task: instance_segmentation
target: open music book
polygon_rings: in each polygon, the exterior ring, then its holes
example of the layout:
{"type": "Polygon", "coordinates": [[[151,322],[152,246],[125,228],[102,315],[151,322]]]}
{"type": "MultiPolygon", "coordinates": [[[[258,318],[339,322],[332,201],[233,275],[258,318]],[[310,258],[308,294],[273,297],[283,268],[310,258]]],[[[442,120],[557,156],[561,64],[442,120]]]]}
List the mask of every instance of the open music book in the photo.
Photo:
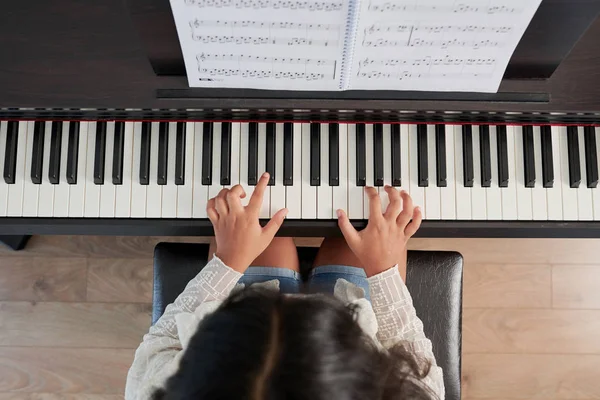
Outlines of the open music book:
{"type": "Polygon", "coordinates": [[[190,87],[206,87],[334,91],[341,90],[407,90],[496,92],[511,55],[542,0],[220,0],[170,0],[182,49],[190,87]]]}

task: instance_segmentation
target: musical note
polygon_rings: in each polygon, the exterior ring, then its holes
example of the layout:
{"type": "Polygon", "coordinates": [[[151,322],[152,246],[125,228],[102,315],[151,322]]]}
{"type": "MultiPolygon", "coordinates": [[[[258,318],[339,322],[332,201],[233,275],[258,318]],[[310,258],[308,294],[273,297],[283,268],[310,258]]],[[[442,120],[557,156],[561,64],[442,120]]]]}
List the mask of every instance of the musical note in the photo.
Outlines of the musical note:
{"type": "Polygon", "coordinates": [[[231,21],[227,20],[201,20],[196,18],[190,21],[189,23],[192,28],[213,27],[240,28],[270,29],[289,30],[331,31],[335,31],[337,34],[342,26],[338,24],[318,24],[306,23],[284,22],[273,22],[257,21],[243,20],[239,21],[235,20],[231,21]]]}
{"type": "Polygon", "coordinates": [[[185,0],[185,4],[189,6],[195,6],[203,8],[225,8],[232,7],[238,9],[284,9],[297,10],[320,11],[341,11],[343,6],[343,1],[313,1],[291,0],[185,0]]]}
{"type": "Polygon", "coordinates": [[[229,62],[234,61],[240,63],[251,63],[249,62],[260,63],[287,64],[294,64],[301,65],[334,67],[336,63],[334,60],[315,59],[287,57],[273,57],[259,56],[240,54],[214,54],[202,53],[196,56],[198,62],[216,61],[217,62],[229,62]]]}
{"type": "Polygon", "coordinates": [[[491,5],[483,6],[479,3],[475,2],[456,2],[453,4],[444,3],[440,4],[422,4],[417,1],[412,1],[408,3],[397,1],[385,1],[371,0],[368,4],[368,10],[374,12],[382,13],[411,12],[438,12],[459,13],[464,14],[468,13],[481,14],[518,14],[522,12],[524,8],[501,5],[497,6],[491,5]]]}

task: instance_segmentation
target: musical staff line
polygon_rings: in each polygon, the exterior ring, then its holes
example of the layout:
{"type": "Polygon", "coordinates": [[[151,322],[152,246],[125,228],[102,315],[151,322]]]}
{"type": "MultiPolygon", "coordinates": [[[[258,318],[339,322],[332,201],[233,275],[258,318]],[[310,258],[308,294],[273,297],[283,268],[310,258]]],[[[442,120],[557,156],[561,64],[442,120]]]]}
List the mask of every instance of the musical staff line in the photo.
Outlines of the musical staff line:
{"type": "Polygon", "coordinates": [[[507,6],[502,5],[498,6],[491,5],[483,6],[480,4],[469,4],[465,2],[456,2],[451,5],[438,5],[434,4],[428,5],[419,4],[414,2],[408,3],[400,3],[396,1],[377,1],[373,0],[369,2],[367,9],[370,11],[382,13],[397,12],[431,12],[460,13],[465,14],[469,13],[480,14],[520,14],[524,8],[507,6]]]}
{"type": "Polygon", "coordinates": [[[281,45],[294,46],[298,45],[307,46],[321,46],[326,47],[339,45],[339,41],[321,40],[316,40],[294,37],[274,37],[268,36],[264,37],[256,36],[229,36],[207,35],[193,35],[194,40],[202,43],[225,44],[225,43],[238,44],[267,45],[281,45]]]}
{"type": "Polygon", "coordinates": [[[313,1],[291,0],[185,0],[186,6],[194,6],[202,8],[225,8],[232,7],[238,9],[284,9],[297,10],[320,11],[330,12],[331,11],[340,11],[343,7],[343,1],[313,1]]]}
{"type": "Polygon", "coordinates": [[[393,40],[380,38],[382,39],[369,40],[364,39],[362,43],[362,47],[435,47],[441,49],[446,49],[450,47],[457,47],[478,49],[483,48],[498,48],[503,46],[503,43],[487,39],[477,40],[462,40],[458,39],[440,40],[426,40],[418,38],[410,38],[407,40],[393,40]]]}
{"type": "Polygon", "coordinates": [[[193,28],[211,27],[235,28],[273,29],[286,30],[299,30],[322,31],[332,31],[339,32],[341,25],[339,24],[318,24],[306,23],[284,22],[269,22],[244,20],[240,21],[200,20],[196,18],[190,21],[190,26],[193,28]]]}

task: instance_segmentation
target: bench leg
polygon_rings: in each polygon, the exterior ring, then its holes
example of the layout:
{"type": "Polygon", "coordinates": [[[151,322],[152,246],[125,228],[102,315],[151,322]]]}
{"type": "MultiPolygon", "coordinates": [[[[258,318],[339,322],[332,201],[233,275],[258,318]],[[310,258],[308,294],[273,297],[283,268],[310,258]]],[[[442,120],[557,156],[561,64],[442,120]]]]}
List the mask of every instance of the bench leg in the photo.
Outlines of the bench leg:
{"type": "Polygon", "coordinates": [[[0,244],[3,244],[12,249],[16,251],[24,249],[28,241],[31,237],[31,235],[25,235],[21,236],[0,236],[0,244]]]}

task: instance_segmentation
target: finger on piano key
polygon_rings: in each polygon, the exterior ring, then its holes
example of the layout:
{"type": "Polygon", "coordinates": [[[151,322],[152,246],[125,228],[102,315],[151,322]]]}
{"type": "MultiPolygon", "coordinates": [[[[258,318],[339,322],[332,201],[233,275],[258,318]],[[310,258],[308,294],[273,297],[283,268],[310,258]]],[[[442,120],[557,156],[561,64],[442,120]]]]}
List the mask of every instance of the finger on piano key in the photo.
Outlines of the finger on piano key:
{"type": "Polygon", "coordinates": [[[552,139],[551,130],[550,126],[546,125],[540,127],[540,131],[542,159],[542,172],[543,188],[552,188],[554,181],[554,169],[553,165],[554,163],[552,145],[552,139]]]}
{"type": "Polygon", "coordinates": [[[125,123],[122,121],[115,122],[114,147],[113,151],[112,170],[112,181],[113,185],[123,185],[124,154],[125,136],[125,123]]]}
{"type": "Polygon", "coordinates": [[[17,148],[15,174],[15,183],[10,186],[8,194],[7,216],[21,216],[23,212],[23,198],[25,181],[28,179],[26,171],[27,173],[27,143],[28,137],[27,135],[29,122],[22,121],[18,123],[17,132],[17,138],[16,142],[17,148]]]}
{"type": "Polygon", "coordinates": [[[232,146],[232,139],[231,135],[232,123],[228,122],[221,123],[221,139],[220,152],[221,156],[220,171],[220,184],[224,187],[231,187],[231,164],[232,152],[231,154],[232,146]]]}
{"type": "MultiPolygon", "coordinates": [[[[599,191],[597,187],[595,190],[592,190],[593,201],[594,207],[594,220],[600,220],[600,189],[599,191]]],[[[600,143],[600,127],[595,127],[594,130],[595,137],[596,141],[596,143],[600,143]]],[[[10,201],[9,203],[9,209],[10,207],[10,201]]]]}
{"type": "Polygon", "coordinates": [[[333,207],[333,195],[332,188],[329,183],[329,164],[328,160],[329,152],[329,124],[323,123],[325,124],[320,124],[320,164],[321,168],[320,173],[320,186],[317,187],[317,217],[320,219],[331,219],[334,212],[333,207]]]}
{"type": "Polygon", "coordinates": [[[471,193],[472,220],[485,220],[487,216],[486,191],[482,186],[481,176],[481,162],[480,155],[481,157],[480,143],[479,126],[476,125],[472,127],[473,162],[473,171],[474,181],[471,193]]]}
{"type": "Polygon", "coordinates": [[[177,152],[180,158],[182,171],[176,174],[180,179],[177,189],[177,218],[191,218],[193,215],[193,197],[194,175],[195,145],[195,123],[191,122],[178,122],[177,128],[180,151],[177,152]]]}
{"type": "MultiPolygon", "coordinates": [[[[466,131],[465,126],[457,125],[454,128],[455,173],[456,181],[455,189],[456,191],[456,218],[459,220],[472,220],[471,207],[471,187],[468,186],[473,183],[468,181],[469,177],[465,170],[465,144],[472,146],[470,139],[468,142],[464,140],[466,131]]],[[[469,126],[469,137],[471,132],[469,126]]]]}
{"type": "Polygon", "coordinates": [[[593,212],[592,191],[593,190],[587,187],[587,179],[586,170],[584,129],[581,126],[577,128],[578,136],[578,144],[580,161],[581,181],[584,183],[580,185],[577,190],[578,204],[578,220],[593,220],[593,212]]]}
{"type": "MultiPolygon", "coordinates": [[[[7,132],[8,122],[4,121],[0,121],[0,165],[6,172],[5,163],[6,165],[5,159],[7,139],[7,132]]],[[[6,180],[6,176],[4,176],[3,179],[0,179],[0,216],[5,216],[7,213],[8,198],[9,186],[6,180]]]]}
{"type": "MultiPolygon", "coordinates": [[[[302,167],[303,163],[302,156],[302,124],[298,123],[290,123],[288,130],[291,129],[292,139],[292,152],[293,156],[291,161],[293,167],[290,172],[293,179],[291,185],[286,186],[286,206],[288,209],[287,219],[298,219],[302,218],[302,167]]],[[[284,136],[286,129],[284,125],[284,136]]]]}
{"type": "Polygon", "coordinates": [[[428,141],[427,124],[417,124],[417,149],[418,177],[419,186],[423,187],[427,187],[429,183],[428,154],[428,141]]]}
{"type": "MultiPolygon", "coordinates": [[[[498,149],[497,155],[498,161],[498,175],[499,185],[502,189],[508,187],[509,178],[509,174],[508,149],[506,126],[504,125],[497,125],[496,128],[497,145],[498,149]]],[[[492,169],[496,167],[492,165],[492,169]]]]}
{"type": "Polygon", "coordinates": [[[311,180],[311,124],[307,123],[303,123],[302,126],[302,202],[301,206],[302,210],[302,219],[317,219],[317,199],[316,186],[313,186],[311,180]]]}
{"type": "Polygon", "coordinates": [[[425,207],[427,214],[427,219],[434,220],[439,220],[441,217],[440,190],[437,184],[437,160],[438,156],[437,151],[436,129],[435,125],[426,125],[427,147],[427,156],[426,160],[428,173],[428,186],[424,187],[425,195],[425,207]]]}
{"type": "MultiPolygon", "coordinates": [[[[5,124],[5,136],[0,138],[0,168],[3,168],[3,180],[5,184],[10,185],[15,183],[16,166],[18,149],[18,139],[19,121],[9,121],[7,122],[0,122],[0,124],[5,124]]],[[[4,128],[0,127],[0,131],[4,128]]]]}
{"type": "Polygon", "coordinates": [[[194,141],[189,144],[194,146],[193,171],[193,191],[192,214],[193,218],[207,218],[206,208],[208,200],[208,186],[204,184],[203,178],[204,166],[205,164],[203,158],[206,153],[204,151],[203,145],[205,141],[204,137],[207,132],[203,122],[194,122],[194,141]]]}
{"type": "Polygon", "coordinates": [[[149,152],[147,153],[148,157],[145,157],[145,150],[150,148],[150,126],[148,122],[133,122],[133,154],[132,171],[131,194],[131,204],[130,215],[134,218],[144,218],[146,214],[146,207],[147,187],[149,183],[149,152]]]}
{"type": "Polygon", "coordinates": [[[581,178],[580,164],[581,162],[579,151],[579,135],[578,130],[576,126],[567,126],[567,142],[569,170],[569,180],[571,188],[577,188],[580,186],[581,178]]]}
{"type": "Polygon", "coordinates": [[[265,171],[269,173],[269,181],[268,185],[272,187],[275,183],[276,174],[275,171],[276,156],[275,149],[275,134],[276,127],[274,122],[270,122],[266,124],[266,152],[265,171]]]}
{"type": "Polygon", "coordinates": [[[547,126],[550,136],[550,143],[548,147],[551,152],[551,161],[552,171],[551,171],[553,186],[546,188],[548,209],[548,219],[558,221],[563,219],[563,207],[562,203],[563,199],[562,186],[562,182],[564,179],[561,174],[561,158],[560,154],[561,148],[559,135],[562,133],[554,127],[547,126]]]}
{"type": "Polygon", "coordinates": [[[458,182],[455,173],[455,137],[454,130],[460,128],[457,126],[449,125],[445,127],[445,151],[447,168],[446,169],[446,185],[440,188],[441,214],[441,219],[446,220],[456,220],[456,186],[458,182]]]}
{"type": "MultiPolygon", "coordinates": [[[[412,198],[414,206],[420,206],[423,217],[423,219],[427,219],[427,213],[425,201],[425,194],[424,187],[421,185],[419,173],[419,142],[418,125],[413,124],[408,125],[409,135],[409,188],[408,192],[412,198]]],[[[422,143],[423,138],[421,138],[422,143]]]]}
{"type": "Polygon", "coordinates": [[[53,213],[54,203],[54,185],[50,182],[49,173],[52,132],[52,122],[45,122],[44,148],[42,166],[42,178],[40,186],[38,206],[38,211],[37,215],[40,217],[51,217],[53,213]]]}
{"type": "Polygon", "coordinates": [[[150,161],[151,145],[152,133],[151,135],[152,126],[150,122],[141,122],[139,145],[135,144],[140,147],[139,166],[139,175],[134,175],[139,178],[139,184],[145,186],[149,185],[150,179],[150,161]]]}
{"type": "Polygon", "coordinates": [[[127,218],[131,216],[132,190],[132,185],[139,185],[133,174],[134,152],[134,122],[122,122],[122,149],[121,158],[122,162],[121,169],[121,183],[115,188],[116,192],[115,203],[115,217],[127,218]]]}
{"type": "Polygon", "coordinates": [[[259,176],[258,163],[258,123],[254,122],[250,122],[248,125],[248,139],[247,172],[248,177],[247,178],[248,185],[253,186],[257,184],[259,176]]]}
{"type": "Polygon", "coordinates": [[[166,165],[167,175],[166,183],[162,189],[162,207],[161,218],[177,218],[177,205],[178,187],[175,183],[176,173],[175,164],[177,148],[177,122],[168,122],[168,137],[167,141],[168,145],[167,160],[167,167],[166,165]]]}
{"type": "Polygon", "coordinates": [[[392,156],[391,133],[391,124],[382,124],[381,130],[382,130],[381,138],[382,142],[381,146],[382,150],[381,159],[382,157],[382,184],[384,185],[378,188],[380,199],[382,206],[382,211],[385,212],[389,204],[389,198],[387,193],[385,190],[385,185],[392,185],[392,156]]]}
{"type": "MultiPolygon", "coordinates": [[[[366,182],[366,186],[370,187],[374,187],[374,139],[373,124],[365,124],[365,156],[366,154],[365,162],[366,182]]],[[[370,215],[370,205],[369,198],[366,192],[363,189],[363,218],[368,219],[370,215]]]]}
{"type": "Polygon", "coordinates": [[[115,133],[115,121],[107,122],[106,131],[104,174],[104,182],[100,187],[100,217],[114,217],[115,213],[115,196],[116,198],[115,186],[112,182],[112,177],[115,133]]]}
{"type": "Polygon", "coordinates": [[[515,133],[514,126],[502,126],[505,128],[499,128],[506,131],[507,157],[507,187],[502,190],[502,212],[503,220],[517,220],[518,215],[517,206],[517,162],[515,152],[515,133]]]}
{"type": "Polygon", "coordinates": [[[37,216],[37,208],[39,193],[39,185],[35,183],[32,178],[33,172],[31,169],[34,163],[34,143],[36,140],[36,127],[42,122],[36,122],[31,121],[27,122],[26,143],[27,148],[25,154],[26,157],[25,168],[26,173],[23,185],[23,199],[22,216],[37,216]]]}
{"type": "Polygon", "coordinates": [[[391,154],[392,182],[392,186],[399,187],[403,185],[402,178],[402,151],[401,124],[390,124],[391,144],[391,154]]]}
{"type": "Polygon", "coordinates": [[[213,127],[212,132],[213,132],[212,149],[212,162],[211,183],[208,188],[209,192],[209,199],[215,197],[219,194],[223,187],[220,181],[221,148],[221,141],[222,123],[216,122],[212,123],[213,127]]]}
{"type": "MultiPolygon", "coordinates": [[[[259,123],[258,126],[258,175],[259,173],[258,180],[266,170],[266,160],[267,156],[266,149],[266,138],[267,134],[266,129],[266,123],[259,123]]],[[[270,218],[270,192],[271,186],[266,186],[264,193],[263,200],[259,214],[259,218],[270,218]]]]}
{"type": "Polygon", "coordinates": [[[584,127],[585,147],[586,172],[587,184],[587,188],[596,188],[598,185],[598,160],[596,139],[594,127],[590,126],[584,127]]]}
{"type": "Polygon", "coordinates": [[[275,155],[274,181],[274,185],[270,187],[270,217],[273,217],[277,211],[286,207],[286,188],[283,184],[283,177],[284,131],[283,123],[277,123],[275,127],[274,147],[273,151],[275,155]]]}
{"type": "Polygon", "coordinates": [[[348,169],[347,177],[348,193],[348,205],[347,214],[350,219],[363,219],[363,192],[364,186],[360,186],[358,185],[365,182],[359,182],[359,173],[357,170],[357,162],[363,153],[358,151],[357,144],[357,137],[365,133],[359,133],[361,124],[348,124],[347,127],[348,132],[347,136],[348,150],[348,157],[347,161],[348,169]]]}
{"type": "MultiPolygon", "coordinates": [[[[87,180],[88,148],[88,129],[89,123],[85,121],[79,122],[70,122],[70,131],[73,130],[73,135],[77,136],[77,145],[74,151],[76,155],[76,160],[71,161],[76,163],[76,181],[71,186],[69,190],[69,209],[68,213],[69,217],[85,217],[85,197],[87,180]]],[[[72,182],[74,174],[70,174],[70,178],[72,182]]],[[[75,140],[72,145],[75,146],[75,140]]]]}
{"type": "Polygon", "coordinates": [[[337,220],[337,210],[339,209],[348,210],[348,132],[348,124],[336,124],[338,132],[338,161],[339,168],[338,170],[339,174],[338,185],[333,187],[332,199],[333,203],[332,210],[332,218],[337,220]]]}
{"type": "Polygon", "coordinates": [[[523,126],[513,126],[515,138],[514,144],[515,146],[515,160],[517,172],[516,176],[517,180],[517,218],[520,220],[533,220],[532,201],[532,192],[531,188],[526,187],[525,176],[525,160],[524,145],[523,126]]]}
{"type": "Polygon", "coordinates": [[[69,205],[70,189],[71,185],[67,182],[66,175],[68,153],[69,141],[69,133],[70,125],[74,122],[63,122],[62,126],[61,139],[59,154],[59,163],[58,172],[60,177],[58,182],[55,186],[54,193],[54,204],[53,217],[68,217],[69,211],[69,205]]]}
{"type": "Polygon", "coordinates": [[[149,183],[146,189],[147,190],[146,205],[146,218],[160,218],[162,210],[162,185],[158,185],[158,163],[160,142],[159,141],[159,122],[151,122],[150,155],[149,183]]]}
{"type": "Polygon", "coordinates": [[[502,196],[501,189],[499,185],[498,168],[498,151],[497,130],[497,126],[489,126],[489,143],[490,169],[491,177],[490,186],[484,189],[486,192],[486,200],[487,220],[502,220],[502,196]]]}
{"type": "Polygon", "coordinates": [[[373,158],[374,180],[374,186],[379,188],[384,186],[384,164],[383,147],[383,124],[377,123],[373,125],[373,144],[374,154],[373,158]]]}
{"type": "Polygon", "coordinates": [[[541,131],[539,126],[535,126],[532,128],[533,134],[534,164],[535,165],[534,186],[532,189],[532,214],[534,220],[548,220],[547,197],[546,189],[543,187],[542,160],[541,131]]]}
{"type": "MultiPolygon", "coordinates": [[[[249,185],[249,178],[253,172],[249,171],[250,138],[253,140],[250,130],[251,123],[242,123],[240,127],[240,152],[239,156],[240,164],[239,174],[240,184],[246,193],[246,197],[241,199],[242,205],[247,206],[250,198],[251,190],[254,187],[249,185]]],[[[256,141],[258,137],[256,134],[256,141]]]]}
{"type": "Polygon", "coordinates": [[[106,149],[106,139],[107,121],[100,121],[96,123],[95,149],[94,160],[94,183],[97,185],[103,185],[105,176],[104,175],[105,171],[106,149]]]}
{"type": "Polygon", "coordinates": [[[562,126],[555,126],[552,133],[556,132],[560,143],[560,157],[561,179],[563,211],[563,220],[571,221],[575,221],[578,219],[577,198],[577,190],[571,189],[571,173],[569,159],[569,133],[566,127],[562,126]]]}

